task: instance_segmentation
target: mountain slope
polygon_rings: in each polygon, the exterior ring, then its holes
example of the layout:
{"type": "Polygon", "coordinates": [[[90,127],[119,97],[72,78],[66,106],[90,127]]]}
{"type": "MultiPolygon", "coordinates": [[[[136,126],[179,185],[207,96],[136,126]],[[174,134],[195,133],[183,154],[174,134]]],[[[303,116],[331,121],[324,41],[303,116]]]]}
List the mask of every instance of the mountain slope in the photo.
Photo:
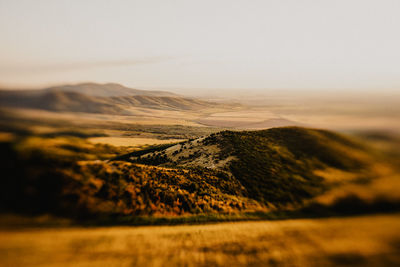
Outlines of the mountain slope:
{"type": "Polygon", "coordinates": [[[201,100],[189,98],[180,97],[162,96],[161,97],[155,96],[143,96],[139,95],[137,96],[115,97],[110,98],[110,102],[124,106],[142,107],[155,109],[172,110],[196,110],[213,107],[217,106],[218,104],[201,100]]]}
{"type": "Polygon", "coordinates": [[[352,173],[351,180],[371,179],[378,174],[368,169],[375,158],[369,150],[361,144],[350,139],[328,131],[308,129],[295,127],[285,127],[258,131],[246,131],[240,132],[226,131],[206,137],[175,145],[164,150],[145,154],[138,157],[133,156],[125,158],[131,161],[168,167],[199,168],[213,169],[223,172],[228,176],[238,180],[246,189],[246,196],[268,205],[283,205],[300,203],[323,192],[333,185],[321,175],[322,171],[337,171],[348,174],[352,173]]]}
{"type": "Polygon", "coordinates": [[[0,212],[29,214],[27,215],[48,214],[75,219],[98,219],[106,217],[150,215],[178,215],[206,213],[228,213],[232,212],[266,210],[263,206],[253,200],[243,196],[243,187],[236,181],[227,179],[216,171],[173,169],[143,165],[120,161],[88,161],[98,154],[104,160],[104,155],[115,153],[115,148],[105,145],[93,145],[76,138],[52,140],[35,137],[22,137],[17,139],[15,143],[0,140],[0,171],[2,175],[0,182],[0,212]]]}
{"type": "Polygon", "coordinates": [[[0,106],[9,107],[39,109],[62,112],[65,111],[110,114],[124,114],[124,109],[102,98],[90,96],[74,92],[50,91],[34,92],[0,91],[0,106]]]}
{"type": "Polygon", "coordinates": [[[130,115],[129,109],[137,107],[143,108],[167,110],[197,110],[207,108],[214,107],[218,104],[205,101],[177,96],[171,93],[165,92],[137,90],[124,87],[119,85],[113,84],[100,85],[96,84],[83,84],[75,86],[62,86],[39,90],[26,90],[22,91],[16,90],[4,90],[0,91],[0,105],[7,107],[42,109],[46,110],[62,112],[62,111],[96,113],[122,115],[130,115]]]}
{"type": "Polygon", "coordinates": [[[399,184],[398,169],[386,163],[386,159],[376,151],[350,138],[327,131],[293,127],[287,127],[258,131],[245,131],[241,132],[225,131],[197,139],[136,151],[103,162],[95,159],[108,159],[119,150],[112,146],[94,145],[82,139],[72,138],[51,139],[43,137],[22,136],[17,138],[0,140],[0,171],[2,175],[0,182],[0,211],[27,214],[49,214],[76,219],[126,218],[130,220],[136,216],[172,216],[196,214],[244,214],[250,212],[264,212],[303,208],[317,200],[328,197],[330,202],[320,202],[333,206],[339,203],[339,211],[348,210],[355,212],[368,209],[370,204],[379,211],[381,207],[399,209],[400,197],[397,189],[399,184]],[[362,201],[355,193],[364,195],[362,201]]]}
{"type": "Polygon", "coordinates": [[[74,85],[63,85],[51,87],[44,89],[46,91],[51,91],[74,92],[84,94],[91,96],[110,97],[141,95],[150,96],[171,96],[175,97],[179,95],[170,92],[164,91],[144,90],[129,88],[119,84],[113,83],[100,84],[94,83],[81,83],[74,85]]]}

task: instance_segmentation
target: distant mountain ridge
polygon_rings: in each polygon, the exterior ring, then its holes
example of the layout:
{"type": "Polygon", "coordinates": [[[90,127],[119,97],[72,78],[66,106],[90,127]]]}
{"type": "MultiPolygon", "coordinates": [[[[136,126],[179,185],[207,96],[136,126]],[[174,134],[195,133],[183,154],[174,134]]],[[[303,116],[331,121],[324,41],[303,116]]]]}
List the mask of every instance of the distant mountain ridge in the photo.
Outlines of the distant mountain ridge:
{"type": "Polygon", "coordinates": [[[131,88],[115,83],[98,84],[96,83],[81,83],[74,85],[63,85],[50,87],[42,90],[50,91],[54,91],[73,92],[84,94],[91,96],[109,97],[130,96],[136,95],[157,96],[173,96],[175,97],[180,96],[174,93],[163,91],[144,90],[131,88]]]}
{"type": "Polygon", "coordinates": [[[160,91],[153,91],[134,89],[111,83],[107,84],[84,83],[76,85],[65,85],[35,90],[0,90],[0,105],[7,107],[25,108],[40,109],[59,112],[81,112],[120,115],[130,115],[129,109],[135,107],[170,110],[195,110],[212,107],[218,104],[201,100],[183,97],[170,92],[160,91]]]}

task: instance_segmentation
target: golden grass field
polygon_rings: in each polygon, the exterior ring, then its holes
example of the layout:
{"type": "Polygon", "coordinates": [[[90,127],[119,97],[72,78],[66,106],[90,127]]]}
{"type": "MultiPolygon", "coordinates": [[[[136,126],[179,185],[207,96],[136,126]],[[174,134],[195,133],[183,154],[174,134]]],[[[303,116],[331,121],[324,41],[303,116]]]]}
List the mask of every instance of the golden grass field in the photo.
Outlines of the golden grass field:
{"type": "Polygon", "coordinates": [[[286,220],[280,221],[239,222],[199,225],[130,227],[62,228],[17,229],[3,229],[0,233],[0,266],[7,266],[244,266],[335,266],[339,265],[356,266],[400,266],[400,214],[339,218],[286,220]]]}

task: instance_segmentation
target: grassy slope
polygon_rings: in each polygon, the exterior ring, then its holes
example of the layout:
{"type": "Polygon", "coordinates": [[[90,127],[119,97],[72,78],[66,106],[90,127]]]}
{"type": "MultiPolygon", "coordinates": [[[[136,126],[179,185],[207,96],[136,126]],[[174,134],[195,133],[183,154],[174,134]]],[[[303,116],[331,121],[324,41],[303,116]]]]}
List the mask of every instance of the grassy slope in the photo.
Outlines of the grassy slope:
{"type": "Polygon", "coordinates": [[[1,182],[0,207],[3,212],[15,212],[34,215],[48,213],[58,216],[79,219],[86,219],[118,216],[147,215],[178,215],[189,214],[249,211],[263,210],[262,206],[255,201],[244,197],[241,192],[242,188],[234,181],[221,179],[218,172],[203,170],[196,170],[170,169],[134,164],[120,161],[109,162],[92,160],[106,157],[111,158],[113,154],[120,152],[117,148],[106,145],[92,145],[76,138],[56,138],[22,137],[12,142],[1,142],[1,172],[3,176],[1,182]]]}
{"type": "MultiPolygon", "coordinates": [[[[64,139],[23,137],[1,143],[1,171],[3,175],[1,182],[1,211],[34,214],[49,213],[58,216],[79,219],[99,219],[110,222],[135,222],[136,216],[174,216],[201,215],[197,220],[212,220],[220,218],[224,220],[254,218],[253,215],[236,215],[252,212],[267,212],[272,210],[304,207],[309,201],[326,194],[336,188],[351,184],[369,184],[376,180],[382,173],[375,167],[377,162],[381,162],[380,156],[374,151],[351,139],[326,131],[298,128],[276,128],[271,130],[238,132],[226,131],[202,139],[201,146],[217,144],[221,148],[215,158],[236,157],[228,165],[213,169],[180,167],[178,162],[171,163],[165,158],[160,166],[151,166],[121,161],[92,161],[95,159],[110,158],[122,151],[112,146],[90,145],[78,138],[64,139]],[[228,217],[216,217],[209,214],[232,214],[228,217]]],[[[135,153],[139,155],[148,152],[167,148],[166,146],[135,153]]],[[[267,218],[261,214],[258,218],[267,218]]]]}
{"type": "Polygon", "coordinates": [[[205,159],[206,147],[218,146],[219,150],[214,149],[206,158],[211,158],[216,170],[226,173],[227,176],[237,180],[245,188],[244,192],[246,196],[270,207],[284,207],[300,205],[306,200],[321,194],[335,186],[349,182],[369,182],[382,174],[375,168],[377,162],[382,161],[376,151],[360,142],[338,134],[327,131],[294,127],[284,127],[258,131],[244,131],[240,132],[224,131],[194,142],[189,141],[176,146],[172,153],[160,151],[146,154],[135,161],[144,163],[172,167],[187,167],[188,163],[199,162],[200,158],[205,159]],[[230,158],[235,160],[226,161],[225,165],[217,164],[230,158]]]}
{"type": "Polygon", "coordinates": [[[232,173],[247,189],[251,197],[263,202],[271,202],[276,205],[296,203],[301,203],[303,199],[312,197],[322,192],[328,186],[321,177],[313,172],[318,169],[333,168],[347,171],[358,172],[367,166],[368,162],[364,157],[369,158],[364,147],[336,134],[326,131],[297,128],[275,128],[270,130],[260,131],[251,131],[238,133],[232,132],[223,132],[221,145],[224,153],[235,155],[238,159],[230,164],[230,169],[232,173]]]}

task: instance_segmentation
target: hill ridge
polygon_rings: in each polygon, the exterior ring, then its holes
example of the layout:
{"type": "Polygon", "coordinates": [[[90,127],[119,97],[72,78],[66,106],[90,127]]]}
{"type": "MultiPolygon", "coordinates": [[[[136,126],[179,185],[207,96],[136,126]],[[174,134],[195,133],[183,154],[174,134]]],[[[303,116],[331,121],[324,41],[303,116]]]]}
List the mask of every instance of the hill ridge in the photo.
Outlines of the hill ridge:
{"type": "Polygon", "coordinates": [[[326,130],[310,129],[298,127],[281,127],[255,131],[223,131],[209,136],[187,141],[155,151],[136,156],[126,156],[122,159],[132,162],[168,167],[209,169],[224,173],[228,177],[236,179],[246,188],[247,196],[267,205],[275,205],[300,204],[305,200],[320,194],[331,186],[317,173],[322,170],[337,170],[358,173],[354,179],[373,179],[364,172],[372,158],[367,147],[353,139],[326,130]]]}
{"type": "Polygon", "coordinates": [[[203,214],[245,214],[249,212],[264,212],[293,210],[298,211],[315,203],[323,203],[325,208],[345,212],[349,204],[351,210],[364,210],[371,206],[377,211],[387,202],[389,208],[398,207],[398,194],[382,200],[381,190],[371,195],[371,187],[388,183],[398,184],[395,167],[385,163],[386,158],[357,140],[343,135],[323,130],[294,127],[284,127],[258,131],[225,131],[174,144],[164,145],[130,153],[110,160],[94,161],[92,153],[104,154],[113,147],[107,146],[96,146],[92,149],[74,139],[62,145],[45,140],[33,142],[28,138],[17,138],[15,143],[0,142],[3,174],[0,198],[0,203],[12,203],[0,208],[7,211],[34,214],[51,214],[75,219],[122,218],[132,219],[136,216],[169,216],[203,214]],[[362,188],[359,195],[355,195],[353,189],[357,187],[362,188]],[[367,199],[362,195],[367,193],[367,199]]]}
{"type": "Polygon", "coordinates": [[[7,107],[28,108],[41,109],[60,112],[62,111],[95,113],[119,115],[127,115],[131,114],[130,108],[135,107],[166,110],[196,110],[213,107],[218,104],[202,100],[184,97],[169,92],[155,91],[150,91],[131,89],[118,84],[108,84],[102,85],[90,83],[86,83],[75,86],[68,85],[37,90],[4,90],[0,91],[0,105],[7,107]]]}

